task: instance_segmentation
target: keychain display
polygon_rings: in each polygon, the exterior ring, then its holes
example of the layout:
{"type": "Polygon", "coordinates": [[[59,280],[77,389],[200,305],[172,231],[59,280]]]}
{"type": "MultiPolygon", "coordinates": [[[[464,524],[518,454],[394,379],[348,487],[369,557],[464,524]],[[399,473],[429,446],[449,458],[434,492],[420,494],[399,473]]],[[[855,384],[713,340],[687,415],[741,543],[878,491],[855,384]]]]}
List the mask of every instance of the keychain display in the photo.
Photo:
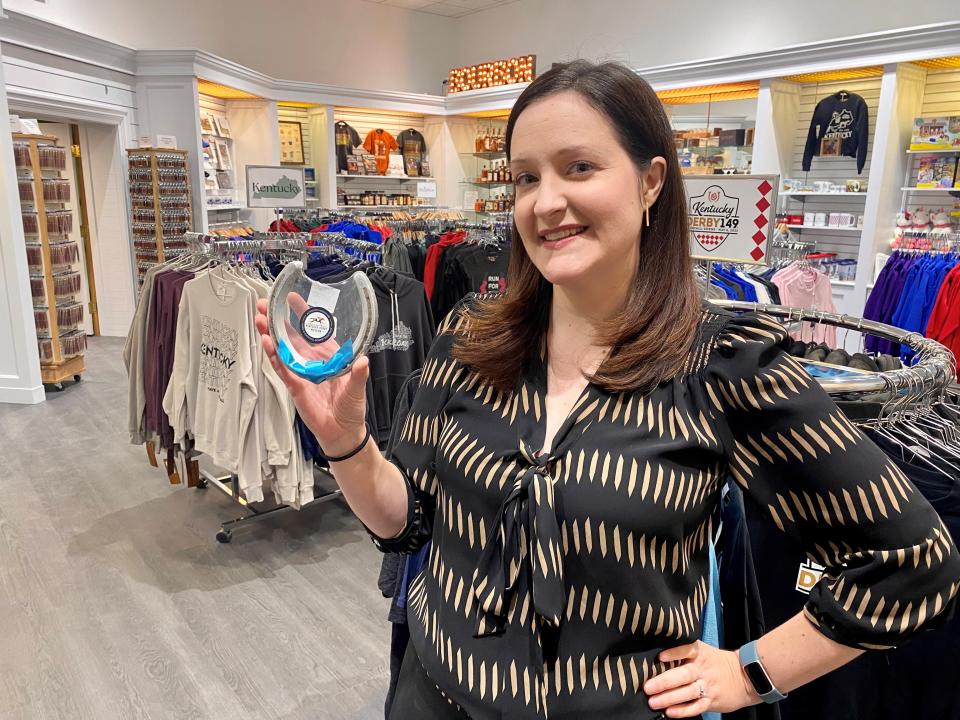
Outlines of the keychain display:
{"type": "Polygon", "coordinates": [[[316,383],[337,377],[348,372],[357,358],[366,353],[374,337],[377,325],[377,303],[372,284],[364,273],[355,273],[342,282],[327,284],[314,281],[305,275],[302,262],[296,261],[287,264],[277,278],[269,298],[268,310],[270,333],[276,345],[278,358],[296,375],[316,383]]]}

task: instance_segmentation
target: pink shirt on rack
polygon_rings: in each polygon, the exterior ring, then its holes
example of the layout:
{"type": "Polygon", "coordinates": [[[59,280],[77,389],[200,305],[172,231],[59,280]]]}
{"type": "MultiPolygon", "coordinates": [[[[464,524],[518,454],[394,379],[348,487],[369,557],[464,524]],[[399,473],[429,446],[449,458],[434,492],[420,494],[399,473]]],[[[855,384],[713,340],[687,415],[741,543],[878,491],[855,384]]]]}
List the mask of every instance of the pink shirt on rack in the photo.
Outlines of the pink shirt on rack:
{"type": "MultiPolygon", "coordinates": [[[[782,305],[834,313],[836,309],[832,298],[832,288],[829,278],[824,274],[812,268],[803,268],[795,264],[777,272],[771,280],[778,288],[782,305]]],[[[817,323],[803,323],[800,329],[790,333],[794,339],[809,342],[824,343],[832,349],[836,348],[836,330],[834,326],[817,323]]]]}

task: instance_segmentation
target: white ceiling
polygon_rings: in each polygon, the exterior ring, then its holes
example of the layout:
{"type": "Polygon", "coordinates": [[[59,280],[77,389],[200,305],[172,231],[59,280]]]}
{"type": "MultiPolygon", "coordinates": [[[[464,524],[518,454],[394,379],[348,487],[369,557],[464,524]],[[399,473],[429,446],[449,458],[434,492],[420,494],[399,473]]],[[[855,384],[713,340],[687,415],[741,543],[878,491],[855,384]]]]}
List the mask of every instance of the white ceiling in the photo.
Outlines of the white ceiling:
{"type": "Polygon", "coordinates": [[[420,12],[457,18],[494,7],[517,1],[515,0],[364,0],[362,1],[404,8],[420,12]]]}

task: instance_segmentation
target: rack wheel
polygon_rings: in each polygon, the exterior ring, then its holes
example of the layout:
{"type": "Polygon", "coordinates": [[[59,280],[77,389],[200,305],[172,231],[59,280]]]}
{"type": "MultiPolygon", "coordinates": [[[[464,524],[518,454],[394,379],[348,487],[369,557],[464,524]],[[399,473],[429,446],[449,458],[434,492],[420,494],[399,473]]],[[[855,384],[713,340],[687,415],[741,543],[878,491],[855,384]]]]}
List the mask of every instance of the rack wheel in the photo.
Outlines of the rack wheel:
{"type": "Polygon", "coordinates": [[[232,539],[232,532],[224,530],[220,530],[216,535],[216,540],[220,543],[230,543],[232,539]]]}
{"type": "Polygon", "coordinates": [[[60,382],[53,384],[53,388],[58,392],[62,392],[64,389],[62,382],[60,382]]]}
{"type": "Polygon", "coordinates": [[[79,374],[75,374],[77,375],[74,375],[74,380],[76,383],[80,383],[82,378],[83,377],[79,374]]]}
{"type": "Polygon", "coordinates": [[[208,488],[208,481],[204,478],[201,477],[195,487],[199,490],[206,489],[208,488]]]}

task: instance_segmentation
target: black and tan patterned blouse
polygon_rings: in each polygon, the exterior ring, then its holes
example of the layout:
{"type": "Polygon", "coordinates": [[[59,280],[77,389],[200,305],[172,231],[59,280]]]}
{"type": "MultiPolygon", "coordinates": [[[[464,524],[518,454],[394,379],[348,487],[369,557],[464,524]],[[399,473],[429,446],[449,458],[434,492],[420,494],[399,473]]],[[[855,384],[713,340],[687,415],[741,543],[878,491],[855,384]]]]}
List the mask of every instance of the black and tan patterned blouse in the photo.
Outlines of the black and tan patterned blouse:
{"type": "Polygon", "coordinates": [[[729,475],[763,507],[778,527],[803,543],[811,559],[828,567],[823,579],[810,594],[805,614],[828,638],[859,648],[890,647],[943,611],[960,587],[960,557],[940,519],[898,468],[841,413],[822,390],[782,349],[787,334],[769,317],[705,312],[684,372],[647,394],[612,394],[589,385],[558,432],[552,452],[538,457],[545,433],[546,368],[542,359],[529,368],[515,393],[500,393],[450,357],[453,334],[464,331],[462,316],[448,320],[432,350],[394,457],[412,487],[408,530],[396,541],[377,541],[381,549],[411,551],[433,538],[428,564],[410,587],[408,614],[413,645],[432,681],[473,718],[653,718],[641,685],[664,668],[656,656],[664,648],[698,640],[708,585],[708,544],[716,525],[721,487],[729,475]]]}

